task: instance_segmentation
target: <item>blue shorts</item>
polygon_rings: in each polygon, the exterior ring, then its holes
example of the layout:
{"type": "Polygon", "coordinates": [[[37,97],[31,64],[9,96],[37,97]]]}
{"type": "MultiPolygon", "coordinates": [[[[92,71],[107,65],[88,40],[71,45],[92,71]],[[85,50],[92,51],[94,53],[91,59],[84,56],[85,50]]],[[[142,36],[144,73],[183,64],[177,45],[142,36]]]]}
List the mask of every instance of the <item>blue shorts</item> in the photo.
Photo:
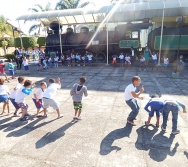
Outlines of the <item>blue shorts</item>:
{"type": "Polygon", "coordinates": [[[26,71],[30,69],[29,68],[28,66],[24,66],[24,68],[26,71]]]}
{"type": "Polygon", "coordinates": [[[154,65],[157,64],[157,60],[152,60],[152,62],[154,65]]]}
{"type": "Polygon", "coordinates": [[[155,112],[156,112],[156,116],[159,117],[160,117],[160,110],[155,110],[157,111],[150,111],[149,114],[150,117],[153,117],[155,112]]]}
{"type": "Polygon", "coordinates": [[[92,60],[88,60],[88,63],[91,64],[92,62],[92,60]]]}
{"type": "Polygon", "coordinates": [[[13,69],[9,69],[9,71],[10,75],[14,75],[14,70],[13,69]]]}
{"type": "Polygon", "coordinates": [[[120,62],[123,63],[124,61],[124,59],[120,59],[120,62]]]}
{"type": "Polygon", "coordinates": [[[8,95],[0,95],[0,103],[3,102],[8,102],[9,98],[8,99],[8,95]]]}
{"type": "Polygon", "coordinates": [[[42,101],[42,99],[39,99],[39,100],[41,104],[42,105],[38,105],[36,101],[37,100],[33,98],[33,102],[34,102],[37,109],[43,108],[42,101]]]}
{"type": "Polygon", "coordinates": [[[169,65],[167,64],[163,64],[164,67],[167,67],[169,65]]]}
{"type": "Polygon", "coordinates": [[[10,100],[15,108],[15,109],[19,109],[20,108],[16,102],[15,103],[15,99],[10,98],[10,100]]]}
{"type": "Polygon", "coordinates": [[[144,62],[140,62],[140,65],[144,65],[146,63],[144,62]]]}

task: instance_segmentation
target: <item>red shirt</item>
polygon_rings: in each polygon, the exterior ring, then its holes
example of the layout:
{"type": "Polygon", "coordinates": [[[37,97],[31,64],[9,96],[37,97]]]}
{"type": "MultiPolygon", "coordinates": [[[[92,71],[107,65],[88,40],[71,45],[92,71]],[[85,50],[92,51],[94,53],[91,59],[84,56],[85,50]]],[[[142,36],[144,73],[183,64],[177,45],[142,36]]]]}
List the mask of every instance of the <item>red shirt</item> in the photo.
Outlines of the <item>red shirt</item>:
{"type": "Polygon", "coordinates": [[[5,71],[4,70],[4,66],[6,66],[2,63],[0,63],[0,73],[4,73],[5,71]]]}

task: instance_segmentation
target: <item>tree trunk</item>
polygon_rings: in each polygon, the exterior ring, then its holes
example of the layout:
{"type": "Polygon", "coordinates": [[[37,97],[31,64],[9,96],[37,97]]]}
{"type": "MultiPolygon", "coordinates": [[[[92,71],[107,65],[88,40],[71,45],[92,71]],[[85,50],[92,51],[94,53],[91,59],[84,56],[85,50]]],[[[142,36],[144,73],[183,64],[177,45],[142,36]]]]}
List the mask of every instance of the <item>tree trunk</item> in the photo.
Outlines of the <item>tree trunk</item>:
{"type": "Polygon", "coordinates": [[[6,46],[3,47],[4,51],[4,57],[6,54],[6,46]]]}

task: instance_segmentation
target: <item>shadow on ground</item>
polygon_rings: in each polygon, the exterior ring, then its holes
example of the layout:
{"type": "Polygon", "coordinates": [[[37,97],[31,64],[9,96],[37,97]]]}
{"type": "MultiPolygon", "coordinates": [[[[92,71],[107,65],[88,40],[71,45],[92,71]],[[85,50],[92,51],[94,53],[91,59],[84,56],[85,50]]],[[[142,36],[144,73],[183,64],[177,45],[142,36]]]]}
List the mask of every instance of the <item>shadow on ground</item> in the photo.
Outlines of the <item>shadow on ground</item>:
{"type": "Polygon", "coordinates": [[[155,126],[151,125],[153,128],[151,131],[147,126],[143,126],[137,129],[138,138],[135,144],[135,146],[138,150],[142,150],[149,151],[149,157],[155,161],[159,162],[164,161],[167,157],[167,155],[172,156],[174,156],[177,150],[177,148],[179,145],[177,142],[171,151],[171,146],[175,137],[175,135],[171,134],[169,137],[165,136],[164,137],[164,132],[161,131],[161,132],[155,135],[155,134],[158,130],[155,126]]]}
{"type": "Polygon", "coordinates": [[[121,150],[121,148],[117,146],[112,146],[112,145],[114,141],[125,137],[129,137],[131,132],[132,132],[132,125],[128,124],[125,124],[127,125],[123,128],[119,129],[117,129],[111,132],[106,136],[105,136],[100,145],[100,154],[102,155],[106,155],[108,154],[114,150],[116,150],[116,152],[120,150],[121,150]]]}
{"type": "Polygon", "coordinates": [[[61,127],[55,131],[53,132],[49,132],[45,134],[42,138],[37,141],[35,145],[37,149],[44,147],[46,145],[56,141],[57,140],[65,135],[65,131],[75,124],[77,122],[72,122],[72,121],[68,123],[61,127]]]}

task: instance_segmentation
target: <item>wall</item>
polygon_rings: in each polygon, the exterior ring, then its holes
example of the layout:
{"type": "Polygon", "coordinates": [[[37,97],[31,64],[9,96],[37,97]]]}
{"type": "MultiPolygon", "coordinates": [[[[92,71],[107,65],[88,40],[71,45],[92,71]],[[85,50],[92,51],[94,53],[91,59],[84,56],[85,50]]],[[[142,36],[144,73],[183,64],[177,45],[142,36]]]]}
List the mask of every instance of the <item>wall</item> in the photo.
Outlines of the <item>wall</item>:
{"type": "MultiPolygon", "coordinates": [[[[14,52],[15,48],[13,47],[8,47],[6,53],[8,54],[12,54],[14,52]]],[[[4,56],[4,50],[1,46],[0,49],[0,56],[4,56]]]]}

